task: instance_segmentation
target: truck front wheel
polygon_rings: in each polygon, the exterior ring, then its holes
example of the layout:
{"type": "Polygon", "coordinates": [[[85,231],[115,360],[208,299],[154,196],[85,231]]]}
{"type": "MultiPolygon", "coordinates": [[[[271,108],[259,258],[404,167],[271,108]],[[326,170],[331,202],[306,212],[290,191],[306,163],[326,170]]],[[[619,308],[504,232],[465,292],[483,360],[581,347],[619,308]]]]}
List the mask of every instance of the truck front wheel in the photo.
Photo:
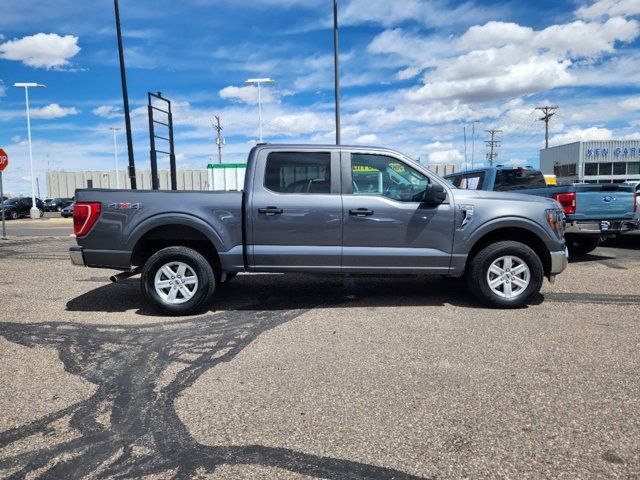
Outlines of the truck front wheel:
{"type": "Polygon", "coordinates": [[[527,245],[514,241],[502,241],[486,246],[470,260],[466,273],[467,281],[472,293],[483,303],[491,307],[504,308],[518,308],[525,305],[539,292],[542,285],[544,274],[542,262],[536,253],[527,245]]]}
{"type": "Polygon", "coordinates": [[[161,313],[172,315],[186,315],[199,312],[207,305],[215,289],[215,277],[211,266],[204,256],[190,248],[179,246],[165,248],[157,252],[145,263],[142,273],[141,285],[144,298],[153,308],[161,313]]]}

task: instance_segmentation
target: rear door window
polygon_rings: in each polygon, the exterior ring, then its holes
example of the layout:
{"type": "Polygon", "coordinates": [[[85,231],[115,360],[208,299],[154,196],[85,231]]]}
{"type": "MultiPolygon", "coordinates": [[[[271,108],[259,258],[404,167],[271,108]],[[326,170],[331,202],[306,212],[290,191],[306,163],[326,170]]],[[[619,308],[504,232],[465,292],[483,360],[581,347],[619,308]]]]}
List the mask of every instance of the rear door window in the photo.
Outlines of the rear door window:
{"type": "Polygon", "coordinates": [[[497,170],[494,188],[495,191],[502,191],[526,189],[544,188],[547,186],[543,174],[539,171],[531,169],[515,169],[511,170],[497,170]]]}
{"type": "Polygon", "coordinates": [[[264,186],[271,191],[286,194],[331,194],[331,154],[327,152],[273,152],[268,155],[266,163],[264,186]]]}

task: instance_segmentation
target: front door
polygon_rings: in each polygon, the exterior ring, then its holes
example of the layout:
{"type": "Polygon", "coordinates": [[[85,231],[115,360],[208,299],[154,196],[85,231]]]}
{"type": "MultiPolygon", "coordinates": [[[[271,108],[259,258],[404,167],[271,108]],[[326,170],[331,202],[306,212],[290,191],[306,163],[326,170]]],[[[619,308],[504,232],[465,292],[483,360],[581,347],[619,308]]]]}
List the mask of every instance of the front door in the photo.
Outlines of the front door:
{"type": "Polygon", "coordinates": [[[251,269],[261,271],[293,271],[297,270],[340,271],[342,242],[342,202],[340,192],[340,153],[336,150],[305,150],[291,151],[262,149],[256,163],[249,216],[251,222],[248,241],[248,259],[251,269]]]}
{"type": "Polygon", "coordinates": [[[393,155],[344,150],[342,154],[343,196],[343,272],[447,273],[450,265],[454,228],[454,208],[449,199],[437,206],[428,206],[414,200],[415,196],[424,190],[427,184],[437,180],[413,165],[411,161],[393,155]]]}

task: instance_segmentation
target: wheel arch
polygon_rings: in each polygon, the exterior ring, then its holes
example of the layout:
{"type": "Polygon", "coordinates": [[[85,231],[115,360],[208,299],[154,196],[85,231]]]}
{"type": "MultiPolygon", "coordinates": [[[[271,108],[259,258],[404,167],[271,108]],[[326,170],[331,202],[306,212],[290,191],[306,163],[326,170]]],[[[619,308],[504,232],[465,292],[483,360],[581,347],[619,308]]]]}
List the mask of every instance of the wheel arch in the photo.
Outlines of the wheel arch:
{"type": "Polygon", "coordinates": [[[491,244],[500,241],[510,240],[519,242],[526,245],[532,249],[540,259],[542,263],[545,276],[549,276],[551,269],[551,257],[550,252],[543,238],[536,232],[523,226],[500,226],[489,231],[485,232],[474,241],[467,257],[465,265],[465,272],[473,259],[482,249],[491,244]]]}

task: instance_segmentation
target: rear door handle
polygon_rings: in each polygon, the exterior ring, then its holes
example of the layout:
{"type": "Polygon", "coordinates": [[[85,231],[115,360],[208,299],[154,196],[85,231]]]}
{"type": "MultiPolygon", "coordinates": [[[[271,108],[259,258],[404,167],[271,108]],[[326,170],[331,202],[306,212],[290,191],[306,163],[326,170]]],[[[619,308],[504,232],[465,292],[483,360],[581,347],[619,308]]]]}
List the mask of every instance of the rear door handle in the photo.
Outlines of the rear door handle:
{"type": "Polygon", "coordinates": [[[353,209],[349,210],[349,214],[355,216],[363,217],[366,216],[370,216],[374,214],[374,211],[370,210],[366,208],[360,208],[356,209],[353,209]]]}
{"type": "Polygon", "coordinates": [[[283,210],[284,209],[273,206],[269,206],[265,208],[259,208],[258,211],[261,214],[265,214],[269,216],[271,216],[284,213],[283,212],[283,210]]]}

